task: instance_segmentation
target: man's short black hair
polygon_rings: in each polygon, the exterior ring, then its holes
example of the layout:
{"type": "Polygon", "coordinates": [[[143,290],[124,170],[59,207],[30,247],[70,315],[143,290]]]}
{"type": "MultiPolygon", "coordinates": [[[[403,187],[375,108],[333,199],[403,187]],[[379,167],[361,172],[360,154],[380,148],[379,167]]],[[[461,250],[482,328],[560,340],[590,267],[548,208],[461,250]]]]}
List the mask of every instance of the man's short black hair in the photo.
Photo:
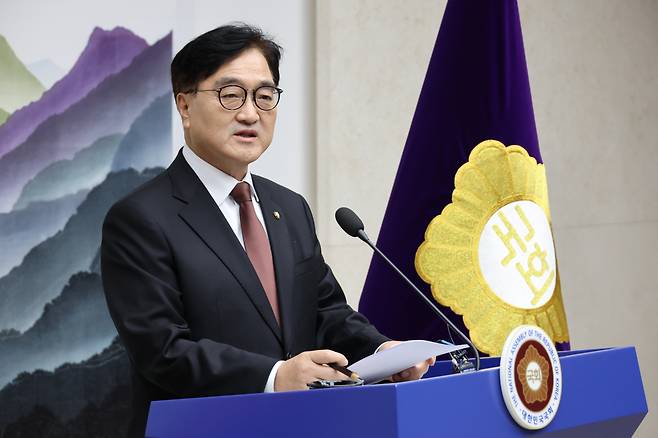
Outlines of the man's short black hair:
{"type": "Polygon", "coordinates": [[[214,74],[220,67],[246,50],[252,48],[260,50],[267,62],[275,84],[279,84],[279,63],[281,55],[281,47],[268,36],[263,33],[259,28],[242,23],[234,23],[216,28],[199,36],[184,46],[176,55],[171,64],[171,76],[174,99],[179,92],[188,92],[194,90],[200,82],[214,74]]]}

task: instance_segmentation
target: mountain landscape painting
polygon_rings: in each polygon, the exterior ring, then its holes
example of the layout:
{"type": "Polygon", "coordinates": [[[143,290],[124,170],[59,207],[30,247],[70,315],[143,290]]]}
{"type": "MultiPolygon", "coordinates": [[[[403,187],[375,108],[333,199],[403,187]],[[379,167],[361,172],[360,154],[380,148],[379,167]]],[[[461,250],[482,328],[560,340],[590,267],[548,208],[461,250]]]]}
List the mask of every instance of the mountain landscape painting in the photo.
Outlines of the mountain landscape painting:
{"type": "Polygon", "coordinates": [[[71,68],[64,71],[46,58],[29,64],[23,63],[6,38],[0,35],[0,437],[123,437],[129,421],[131,392],[129,360],[119,341],[106,305],[101,284],[99,254],[102,222],[111,205],[162,171],[172,161],[170,65],[172,54],[171,31],[151,43],[125,27],[103,29],[97,26],[86,38],[86,45],[71,68]]]}

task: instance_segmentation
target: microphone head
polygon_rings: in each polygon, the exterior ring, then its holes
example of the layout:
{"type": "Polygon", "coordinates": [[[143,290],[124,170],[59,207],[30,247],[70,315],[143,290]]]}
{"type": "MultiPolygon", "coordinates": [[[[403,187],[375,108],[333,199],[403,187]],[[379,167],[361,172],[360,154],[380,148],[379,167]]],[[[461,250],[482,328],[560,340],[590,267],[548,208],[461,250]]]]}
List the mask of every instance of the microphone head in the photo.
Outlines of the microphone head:
{"type": "Polygon", "coordinates": [[[358,237],[358,231],[364,230],[364,226],[360,218],[350,209],[346,207],[342,207],[336,210],[335,215],[336,220],[340,227],[348,234],[353,237],[358,237]]]}

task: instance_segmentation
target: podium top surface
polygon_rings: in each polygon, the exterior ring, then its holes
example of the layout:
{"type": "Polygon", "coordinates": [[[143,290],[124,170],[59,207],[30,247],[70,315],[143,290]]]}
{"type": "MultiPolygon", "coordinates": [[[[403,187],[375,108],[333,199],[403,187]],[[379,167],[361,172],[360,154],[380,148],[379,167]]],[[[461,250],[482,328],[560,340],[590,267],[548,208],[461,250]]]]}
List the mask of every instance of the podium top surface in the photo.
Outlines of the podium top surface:
{"type": "Polygon", "coordinates": [[[564,385],[560,407],[554,421],[543,430],[531,432],[520,428],[508,414],[501,393],[499,379],[499,358],[483,358],[481,371],[467,374],[451,374],[449,361],[438,362],[423,380],[412,382],[294,392],[240,395],[158,401],[152,402],[147,427],[146,437],[214,436],[273,437],[313,436],[318,437],[401,437],[466,435],[515,436],[537,435],[564,436],[630,436],[647,413],[647,405],[634,346],[608,349],[560,352],[564,385]]]}

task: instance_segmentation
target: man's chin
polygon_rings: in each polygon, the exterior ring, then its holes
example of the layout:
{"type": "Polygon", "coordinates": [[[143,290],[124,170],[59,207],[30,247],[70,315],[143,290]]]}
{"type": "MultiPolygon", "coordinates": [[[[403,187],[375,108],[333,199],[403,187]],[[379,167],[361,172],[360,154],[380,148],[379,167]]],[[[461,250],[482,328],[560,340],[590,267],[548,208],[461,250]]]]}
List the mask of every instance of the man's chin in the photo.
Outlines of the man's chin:
{"type": "Polygon", "coordinates": [[[250,163],[258,159],[264,152],[267,148],[263,146],[260,142],[256,143],[242,144],[237,144],[235,149],[237,153],[244,161],[248,161],[250,163]]]}
{"type": "Polygon", "coordinates": [[[245,151],[243,150],[239,155],[235,157],[237,161],[246,166],[247,166],[254,162],[258,160],[264,151],[263,149],[259,148],[258,149],[254,148],[253,150],[245,151]]]}

